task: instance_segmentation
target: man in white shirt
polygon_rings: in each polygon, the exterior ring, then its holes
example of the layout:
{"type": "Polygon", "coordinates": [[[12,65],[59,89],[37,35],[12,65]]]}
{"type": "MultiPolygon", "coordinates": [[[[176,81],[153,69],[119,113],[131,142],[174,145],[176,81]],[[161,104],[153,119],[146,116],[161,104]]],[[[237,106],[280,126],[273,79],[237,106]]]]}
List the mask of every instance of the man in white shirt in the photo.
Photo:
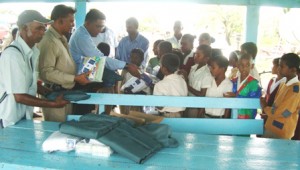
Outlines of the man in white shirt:
{"type": "Polygon", "coordinates": [[[181,46],[180,41],[182,37],[182,32],[180,32],[184,29],[183,28],[181,21],[176,21],[174,24],[173,31],[174,29],[174,36],[168,39],[165,40],[171,43],[173,48],[178,49],[180,49],[181,46]]]}
{"type": "Polygon", "coordinates": [[[0,77],[4,78],[0,83],[0,128],[6,127],[14,124],[23,118],[32,119],[33,110],[32,106],[45,107],[64,107],[68,102],[63,100],[63,96],[59,96],[55,101],[50,101],[36,98],[37,84],[37,77],[36,66],[39,54],[39,51],[35,44],[39,42],[42,38],[46,29],[44,25],[50,23],[50,21],[42,16],[39,12],[32,10],[26,10],[19,15],[17,24],[19,28],[19,35],[17,35],[16,39],[12,44],[13,46],[8,47],[2,54],[0,58],[0,77]]]}
{"type": "Polygon", "coordinates": [[[118,45],[118,42],[116,37],[112,29],[109,28],[105,26],[102,30],[97,36],[98,37],[92,37],[93,43],[94,41],[95,46],[98,46],[99,43],[104,42],[108,44],[109,44],[110,48],[110,53],[108,57],[114,58],[115,56],[115,52],[118,45]]]}

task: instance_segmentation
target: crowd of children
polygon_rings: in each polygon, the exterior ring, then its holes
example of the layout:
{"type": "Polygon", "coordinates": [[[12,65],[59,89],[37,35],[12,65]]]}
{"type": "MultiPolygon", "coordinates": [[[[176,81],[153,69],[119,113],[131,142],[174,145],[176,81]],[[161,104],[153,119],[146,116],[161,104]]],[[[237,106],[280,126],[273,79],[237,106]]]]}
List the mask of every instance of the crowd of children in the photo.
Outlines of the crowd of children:
{"type": "MultiPolygon", "coordinates": [[[[300,107],[300,103],[299,82],[298,77],[300,60],[298,55],[292,53],[286,54],[281,57],[273,60],[273,64],[272,73],[277,76],[272,78],[269,83],[267,89],[266,94],[262,94],[262,89],[259,75],[254,63],[257,53],[257,47],[255,43],[247,42],[241,45],[241,51],[237,50],[232,52],[228,59],[221,55],[216,55],[212,56],[212,49],[209,44],[201,43],[193,52],[193,45],[194,37],[189,34],[184,34],[181,40],[181,49],[172,49],[172,44],[163,40],[158,40],[154,42],[153,51],[156,56],[149,61],[146,70],[149,74],[156,76],[159,81],[148,88],[147,94],[170,96],[196,96],[219,97],[256,98],[260,98],[262,109],[261,118],[263,118],[265,123],[265,131],[263,137],[291,139],[293,137],[299,139],[299,135],[295,134],[298,119],[300,107]],[[232,67],[227,77],[225,74],[229,65],[232,67]]],[[[157,109],[159,115],[166,117],[207,118],[231,118],[231,109],[195,108],[169,107],[161,107],[157,109]]],[[[255,119],[257,114],[257,109],[238,109],[238,119],[255,119]]],[[[131,55],[131,61],[139,67],[141,64],[142,59],[134,55],[139,49],[133,49],[131,55]]],[[[128,73],[122,74],[124,79],[123,85],[128,79],[128,73]]],[[[130,109],[122,112],[127,114],[130,109]]]]}

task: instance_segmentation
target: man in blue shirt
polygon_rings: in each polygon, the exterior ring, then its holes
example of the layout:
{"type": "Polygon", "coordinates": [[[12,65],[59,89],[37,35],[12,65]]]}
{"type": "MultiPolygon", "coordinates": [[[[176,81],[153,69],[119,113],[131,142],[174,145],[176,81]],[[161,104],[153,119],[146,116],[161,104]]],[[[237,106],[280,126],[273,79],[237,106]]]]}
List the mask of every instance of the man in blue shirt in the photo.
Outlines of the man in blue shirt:
{"type": "MultiPolygon", "coordinates": [[[[96,37],[102,30],[104,27],[105,20],[105,16],[103,13],[96,9],[91,9],[87,14],[85,18],[85,23],[84,25],[79,27],[73,34],[70,39],[69,46],[70,44],[70,51],[73,58],[76,64],[77,68],[77,74],[79,73],[83,66],[83,64],[81,59],[82,55],[84,57],[91,56],[89,57],[95,56],[104,57],[103,53],[98,50],[94,43],[92,39],[92,37],[96,37]]],[[[132,64],[129,64],[123,61],[118,60],[107,57],[106,58],[106,68],[111,69],[109,70],[126,69],[133,75],[139,77],[140,75],[138,71],[138,67],[132,64]]]]}
{"type": "Polygon", "coordinates": [[[145,68],[148,60],[148,53],[149,41],[143,36],[138,32],[138,24],[139,26],[137,19],[132,17],[126,20],[126,27],[128,34],[129,35],[123,38],[122,38],[119,44],[116,53],[116,57],[114,58],[121,60],[121,61],[130,62],[130,53],[132,49],[138,48],[143,50],[144,54],[144,59],[142,63],[143,68],[145,68]]]}

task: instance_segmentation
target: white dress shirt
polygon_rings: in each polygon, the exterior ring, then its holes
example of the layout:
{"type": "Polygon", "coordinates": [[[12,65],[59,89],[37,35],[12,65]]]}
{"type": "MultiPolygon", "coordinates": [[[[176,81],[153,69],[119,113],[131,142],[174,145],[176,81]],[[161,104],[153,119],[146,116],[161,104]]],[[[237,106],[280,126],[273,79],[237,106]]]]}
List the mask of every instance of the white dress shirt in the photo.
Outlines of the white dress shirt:
{"type": "Polygon", "coordinates": [[[104,42],[108,44],[109,44],[110,48],[110,53],[108,57],[114,58],[115,56],[115,48],[117,48],[118,44],[117,38],[116,37],[112,29],[106,27],[105,30],[105,32],[101,33],[98,34],[97,37],[92,37],[92,39],[96,47],[97,47],[99,43],[104,42]]]}

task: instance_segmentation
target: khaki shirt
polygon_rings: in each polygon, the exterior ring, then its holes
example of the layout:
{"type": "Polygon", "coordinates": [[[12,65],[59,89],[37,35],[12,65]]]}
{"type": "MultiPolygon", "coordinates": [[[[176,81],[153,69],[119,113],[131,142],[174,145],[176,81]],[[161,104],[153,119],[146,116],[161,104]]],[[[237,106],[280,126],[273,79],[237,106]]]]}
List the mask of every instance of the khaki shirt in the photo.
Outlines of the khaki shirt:
{"type": "Polygon", "coordinates": [[[51,25],[50,27],[46,32],[42,40],[38,45],[40,50],[39,67],[39,75],[42,80],[46,83],[53,84],[53,83],[58,84],[67,89],[73,88],[75,84],[74,80],[76,73],[76,66],[74,60],[70,54],[68,45],[67,40],[65,36],[61,36],[51,25]]]}

